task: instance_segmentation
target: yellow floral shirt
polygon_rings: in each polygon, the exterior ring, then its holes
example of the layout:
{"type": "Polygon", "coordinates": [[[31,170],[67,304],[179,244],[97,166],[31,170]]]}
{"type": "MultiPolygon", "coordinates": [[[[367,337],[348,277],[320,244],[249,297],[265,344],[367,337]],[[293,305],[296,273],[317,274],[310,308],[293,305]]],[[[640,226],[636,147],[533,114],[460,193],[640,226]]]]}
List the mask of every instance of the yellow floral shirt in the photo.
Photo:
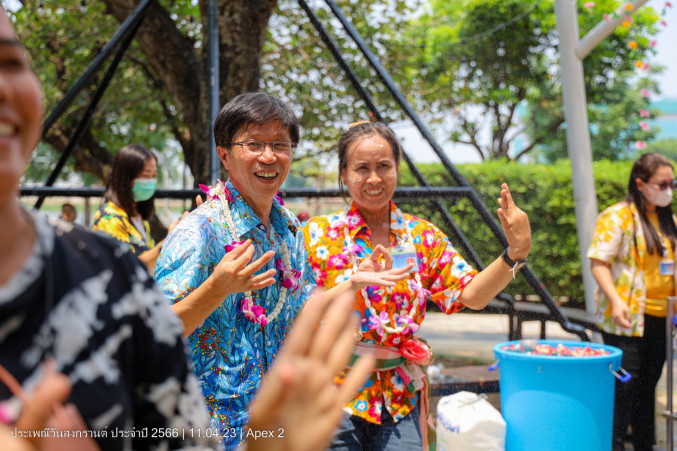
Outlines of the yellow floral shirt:
{"type": "Polygon", "coordinates": [[[595,293],[595,300],[597,304],[596,320],[600,328],[608,333],[627,336],[642,336],[644,331],[644,314],[646,299],[646,289],[644,273],[644,261],[646,253],[646,243],[639,215],[635,205],[624,201],[610,206],[599,215],[591,244],[588,250],[587,257],[596,259],[609,263],[612,277],[617,291],[622,299],[627,302],[630,309],[631,319],[631,329],[620,328],[612,319],[611,303],[598,287],[595,293]]]}
{"type": "MultiPolygon", "coordinates": [[[[390,241],[392,245],[397,244],[398,237],[402,237],[408,225],[414,244],[422,288],[418,286],[414,275],[400,282],[389,292],[381,287],[367,287],[366,291],[376,315],[366,305],[362,292],[357,294],[355,308],[361,317],[361,343],[395,347],[411,338],[425,317],[425,299],[430,298],[447,314],[457,312],[463,305],[457,300],[465,286],[472,280],[476,273],[453,247],[444,233],[432,223],[401,212],[391,201],[390,241]],[[391,333],[384,329],[383,324],[408,324],[401,333],[391,333]],[[424,300],[414,307],[413,299],[421,291],[424,300]]],[[[354,204],[349,208],[327,216],[312,218],[303,228],[310,264],[319,287],[331,288],[350,277],[354,270],[350,255],[355,254],[358,262],[372,254],[371,233],[359,211],[354,204]],[[352,243],[345,239],[344,233],[348,233],[352,243]]],[[[394,369],[374,372],[344,409],[372,423],[381,424],[381,410],[385,406],[396,422],[403,418],[416,406],[416,398],[394,369]]]]}
{"type": "Polygon", "coordinates": [[[130,249],[134,254],[138,255],[146,251],[155,246],[155,243],[150,234],[150,226],[147,220],[143,220],[144,227],[147,240],[144,240],[143,236],[132,223],[126,212],[110,200],[100,207],[94,216],[92,230],[104,233],[124,243],[128,244],[130,249]]]}

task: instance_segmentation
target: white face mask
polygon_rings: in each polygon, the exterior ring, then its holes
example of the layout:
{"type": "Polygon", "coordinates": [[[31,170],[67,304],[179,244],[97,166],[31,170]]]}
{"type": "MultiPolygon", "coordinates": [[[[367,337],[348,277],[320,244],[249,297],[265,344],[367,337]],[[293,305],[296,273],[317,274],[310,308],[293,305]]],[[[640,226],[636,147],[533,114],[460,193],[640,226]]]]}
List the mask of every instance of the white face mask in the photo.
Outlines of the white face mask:
{"type": "Polygon", "coordinates": [[[648,195],[644,195],[647,201],[659,207],[665,207],[671,204],[673,196],[673,191],[670,187],[664,190],[657,190],[653,188],[647,184],[645,184],[648,191],[648,195]]]}

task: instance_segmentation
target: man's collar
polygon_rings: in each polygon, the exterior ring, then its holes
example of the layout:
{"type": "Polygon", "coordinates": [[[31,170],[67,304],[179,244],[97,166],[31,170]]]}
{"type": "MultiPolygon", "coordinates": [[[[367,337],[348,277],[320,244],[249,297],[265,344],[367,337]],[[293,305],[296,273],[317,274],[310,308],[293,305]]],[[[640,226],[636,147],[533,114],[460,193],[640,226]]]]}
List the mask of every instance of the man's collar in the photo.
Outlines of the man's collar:
{"type": "MultiPolygon", "coordinates": [[[[242,236],[254,228],[258,228],[263,231],[265,230],[261,220],[235,187],[229,179],[225,184],[225,188],[230,192],[234,203],[242,207],[235,209],[231,208],[231,212],[234,217],[234,222],[238,235],[242,236]]],[[[278,233],[283,233],[284,230],[289,230],[295,235],[300,224],[298,220],[294,220],[285,208],[274,198],[272,202],[269,218],[269,225],[273,227],[278,233]]]]}

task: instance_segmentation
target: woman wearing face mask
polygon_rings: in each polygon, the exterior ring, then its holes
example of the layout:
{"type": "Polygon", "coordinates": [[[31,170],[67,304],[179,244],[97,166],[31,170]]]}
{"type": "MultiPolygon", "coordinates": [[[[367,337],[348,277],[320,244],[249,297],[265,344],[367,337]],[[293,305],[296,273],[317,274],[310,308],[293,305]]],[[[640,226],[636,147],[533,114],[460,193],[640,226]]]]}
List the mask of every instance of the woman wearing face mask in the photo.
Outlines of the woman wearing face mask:
{"type": "Polygon", "coordinates": [[[603,332],[604,343],[623,349],[622,366],[633,376],[629,383],[616,383],[613,440],[613,450],[623,450],[628,426],[632,425],[632,440],[635,450],[651,450],[654,442],[655,388],[660,377],[666,356],[666,339],[665,318],[667,314],[667,297],[675,294],[674,279],[675,275],[674,252],[677,241],[677,229],[671,207],[673,195],[674,175],[671,162],[661,154],[649,153],[640,157],[633,166],[625,199],[603,211],[598,218],[594,235],[587,255],[591,262],[591,270],[599,286],[596,296],[598,323],[603,332]]]}
{"type": "MultiPolygon", "coordinates": [[[[154,195],[156,187],[157,165],[157,159],[151,151],[139,144],[131,144],[120,149],[114,161],[111,175],[109,179],[104,197],[104,202],[94,216],[93,230],[105,233],[122,242],[128,244],[131,249],[152,273],[164,240],[156,245],[150,234],[148,219],[154,212],[154,195]]],[[[169,228],[170,231],[179,221],[175,221],[169,228]]]]}

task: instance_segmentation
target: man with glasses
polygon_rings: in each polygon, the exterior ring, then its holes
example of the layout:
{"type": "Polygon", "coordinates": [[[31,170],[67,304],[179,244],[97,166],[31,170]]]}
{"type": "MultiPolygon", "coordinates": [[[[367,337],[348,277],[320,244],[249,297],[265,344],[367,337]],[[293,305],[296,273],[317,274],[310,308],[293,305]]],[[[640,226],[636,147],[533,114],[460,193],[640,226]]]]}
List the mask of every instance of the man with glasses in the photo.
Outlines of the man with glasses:
{"type": "Polygon", "coordinates": [[[174,310],[182,320],[191,350],[192,361],[213,420],[219,427],[224,448],[229,449],[246,437],[247,407],[297,315],[315,284],[309,268],[299,221],[275,197],[290,170],[293,150],[299,141],[299,123],[290,108],[278,99],[263,93],[247,93],[235,97],[222,108],[214,123],[214,134],[220,160],[229,173],[229,181],[207,189],[207,201],[184,219],[169,236],[158,259],[155,272],[158,284],[172,301],[174,310]]]}

